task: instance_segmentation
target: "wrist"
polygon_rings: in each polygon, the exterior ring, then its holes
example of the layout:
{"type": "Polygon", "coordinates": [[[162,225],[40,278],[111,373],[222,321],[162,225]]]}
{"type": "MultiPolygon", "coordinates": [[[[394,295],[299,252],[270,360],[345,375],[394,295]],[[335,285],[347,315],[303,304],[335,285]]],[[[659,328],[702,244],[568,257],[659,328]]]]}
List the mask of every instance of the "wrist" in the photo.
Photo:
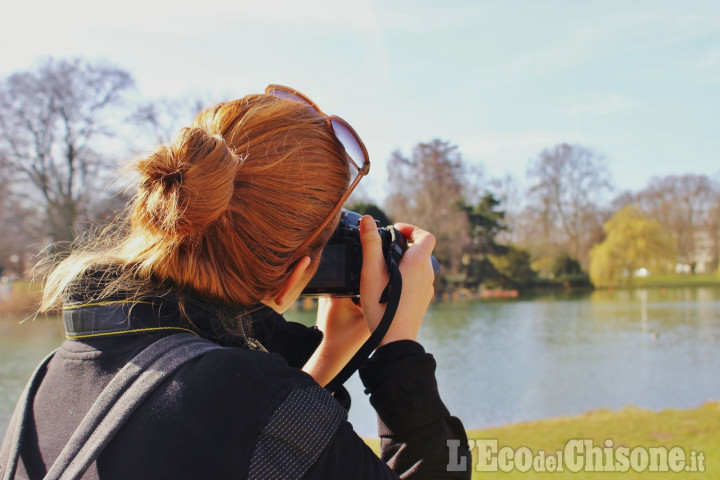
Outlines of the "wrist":
{"type": "Polygon", "coordinates": [[[388,332],[388,333],[382,340],[378,345],[378,349],[379,348],[390,343],[407,340],[417,342],[418,338],[417,334],[405,333],[398,333],[396,334],[392,332],[388,332]]]}

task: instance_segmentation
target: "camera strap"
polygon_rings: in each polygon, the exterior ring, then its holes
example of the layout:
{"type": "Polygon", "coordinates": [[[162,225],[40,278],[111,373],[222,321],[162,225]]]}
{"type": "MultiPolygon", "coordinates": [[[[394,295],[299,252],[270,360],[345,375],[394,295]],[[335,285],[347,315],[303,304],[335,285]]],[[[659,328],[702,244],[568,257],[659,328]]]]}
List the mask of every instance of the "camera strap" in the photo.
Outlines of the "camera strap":
{"type": "Polygon", "coordinates": [[[391,234],[391,241],[384,255],[389,276],[388,283],[382,293],[378,303],[387,304],[384,315],[378,325],[363,345],[345,366],[325,388],[333,393],[339,390],[347,379],[366,361],[385,336],[393,320],[399,304],[402,288],[402,277],[398,267],[403,251],[397,240],[396,230],[392,227],[387,227],[391,234]]]}
{"type": "MultiPolygon", "coordinates": [[[[222,348],[216,344],[189,333],[179,333],[159,339],[140,352],[117,373],[100,394],[46,474],[44,479],[61,480],[80,479],[120,429],[149,395],[175,372],[188,362],[212,350],[222,348]]],[[[33,401],[51,359],[56,352],[52,352],[40,365],[32,376],[21,397],[9,425],[5,442],[0,450],[0,472],[3,480],[14,479],[20,459],[23,438],[32,427],[32,409],[33,401]]]]}

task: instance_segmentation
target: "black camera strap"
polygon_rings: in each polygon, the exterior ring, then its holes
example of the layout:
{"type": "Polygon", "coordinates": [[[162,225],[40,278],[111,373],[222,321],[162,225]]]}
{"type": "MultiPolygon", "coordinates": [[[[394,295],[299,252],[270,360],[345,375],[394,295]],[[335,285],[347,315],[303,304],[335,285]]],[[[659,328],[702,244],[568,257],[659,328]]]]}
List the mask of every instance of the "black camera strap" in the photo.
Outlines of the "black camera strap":
{"type": "Polygon", "coordinates": [[[378,302],[388,305],[380,322],[368,339],[345,366],[325,388],[333,393],[339,390],[347,379],[366,361],[385,336],[393,320],[399,304],[402,288],[402,278],[399,268],[399,263],[404,251],[398,243],[395,228],[388,227],[393,239],[389,244],[388,250],[384,255],[389,276],[389,280],[378,302]]]}
{"type": "MultiPolygon", "coordinates": [[[[98,397],[44,477],[45,480],[53,479],[68,480],[81,478],[89,466],[94,462],[114,436],[149,395],[176,371],[188,362],[210,351],[222,347],[189,333],[179,333],[159,339],[136,355],[112,379],[98,397]]],[[[52,352],[38,367],[28,383],[17,405],[9,426],[5,440],[0,451],[0,472],[3,480],[10,480],[16,477],[24,434],[30,431],[33,401],[48,365],[55,352],[52,352]]]]}

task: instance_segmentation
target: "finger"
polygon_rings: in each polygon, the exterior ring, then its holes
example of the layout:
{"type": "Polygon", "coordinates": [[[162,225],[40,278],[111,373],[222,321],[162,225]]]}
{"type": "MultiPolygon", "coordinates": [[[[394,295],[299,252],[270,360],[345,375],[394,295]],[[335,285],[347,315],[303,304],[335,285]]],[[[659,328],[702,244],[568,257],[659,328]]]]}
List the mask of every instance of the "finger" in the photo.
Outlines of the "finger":
{"type": "Polygon", "coordinates": [[[362,275],[371,278],[378,275],[382,275],[385,271],[385,264],[382,249],[382,241],[373,218],[368,215],[362,217],[360,224],[360,236],[362,248],[363,260],[363,266],[362,275]]]}
{"type": "Polygon", "coordinates": [[[401,232],[409,242],[413,243],[413,247],[419,247],[419,249],[428,255],[430,255],[435,247],[436,241],[435,237],[429,232],[411,224],[397,223],[394,227],[401,232]]]}
{"type": "Polygon", "coordinates": [[[371,330],[375,328],[381,316],[379,310],[381,294],[387,283],[389,275],[388,274],[382,249],[382,240],[372,216],[364,216],[360,223],[360,233],[363,256],[363,264],[361,272],[360,293],[366,309],[364,311],[366,319],[371,330]]]}

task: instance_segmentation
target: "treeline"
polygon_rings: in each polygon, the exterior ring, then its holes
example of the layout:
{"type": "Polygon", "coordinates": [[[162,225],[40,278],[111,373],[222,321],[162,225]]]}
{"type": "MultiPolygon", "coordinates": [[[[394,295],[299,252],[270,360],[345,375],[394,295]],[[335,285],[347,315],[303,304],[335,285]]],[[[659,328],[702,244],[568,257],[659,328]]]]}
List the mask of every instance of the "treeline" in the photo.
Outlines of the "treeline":
{"type": "Polygon", "coordinates": [[[148,101],[139,96],[132,76],[116,66],[79,59],[64,60],[49,58],[33,70],[16,73],[0,80],[0,276],[23,276],[33,264],[33,256],[49,245],[61,250],[89,231],[105,224],[121,212],[128,198],[123,191],[125,181],[116,171],[121,162],[170,139],[172,134],[184,123],[189,121],[204,104],[198,100],[163,99],[148,101]]]}
{"type": "Polygon", "coordinates": [[[448,288],[514,288],[630,284],[634,276],[672,272],[690,274],[715,272],[718,267],[720,248],[720,178],[693,174],[652,178],[646,187],[636,192],[614,190],[604,157],[581,145],[559,144],[541,151],[529,164],[525,188],[520,188],[518,180],[510,176],[499,179],[487,179],[464,161],[458,147],[439,139],[416,145],[408,158],[400,152],[394,153],[388,164],[388,196],[384,206],[389,216],[423,225],[438,237],[436,255],[445,268],[444,282],[448,288]]]}
{"type": "MultiPolygon", "coordinates": [[[[459,147],[441,139],[418,144],[408,156],[397,150],[387,162],[388,194],[381,204],[354,196],[351,207],[390,224],[393,218],[420,225],[437,235],[436,255],[443,267],[443,284],[447,290],[489,288],[519,289],[535,286],[610,284],[631,280],[637,272],[683,271],[690,274],[715,271],[718,266],[720,219],[720,186],[717,178],[694,174],[653,178],[644,189],[636,192],[615,192],[603,156],[581,145],[559,144],[545,149],[530,161],[524,185],[510,175],[497,179],[484,177],[480,167],[466,162],[459,147]]],[[[48,244],[60,248],[119,214],[127,201],[121,178],[111,175],[120,162],[169,139],[174,132],[190,120],[206,103],[198,99],[143,99],[136,90],[132,75],[115,66],[85,61],[48,59],[34,70],[16,73],[0,80],[0,274],[21,276],[33,262],[32,256],[48,244]]]]}

